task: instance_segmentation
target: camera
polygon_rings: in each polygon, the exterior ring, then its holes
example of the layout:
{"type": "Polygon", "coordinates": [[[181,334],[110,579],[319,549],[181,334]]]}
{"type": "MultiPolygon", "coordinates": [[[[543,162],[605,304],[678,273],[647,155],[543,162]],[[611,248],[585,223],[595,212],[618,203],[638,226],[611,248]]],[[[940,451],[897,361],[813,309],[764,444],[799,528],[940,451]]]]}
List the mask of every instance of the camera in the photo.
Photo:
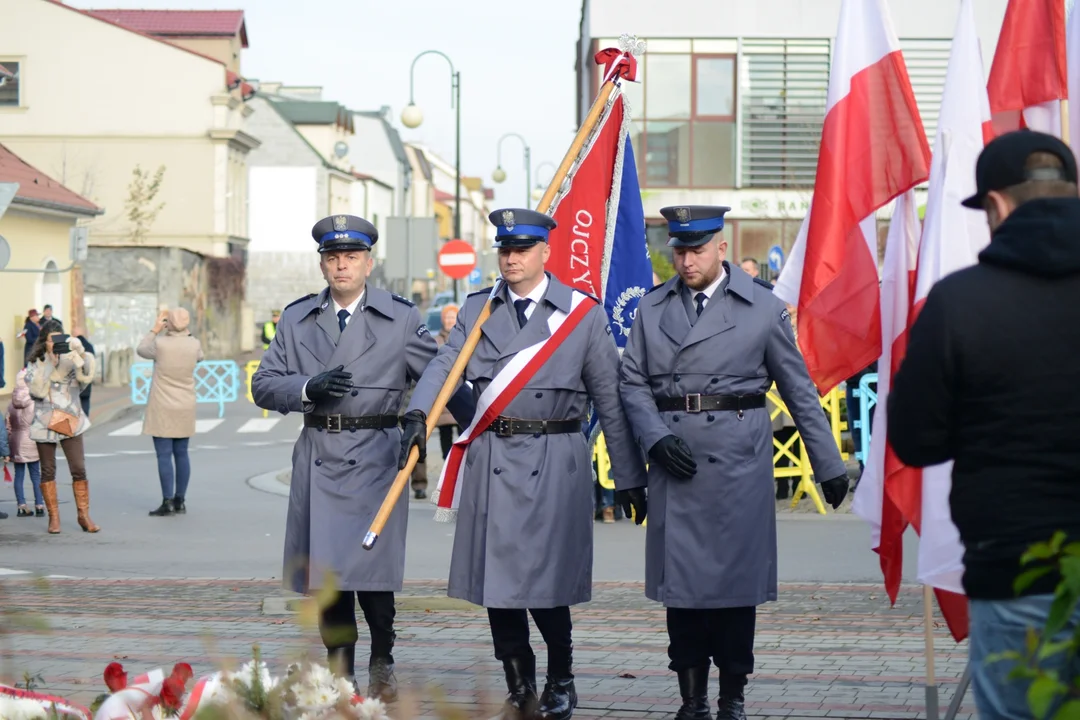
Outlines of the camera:
{"type": "Polygon", "coordinates": [[[71,352],[69,341],[70,336],[66,335],[58,335],[53,343],[53,353],[59,356],[71,352]]]}

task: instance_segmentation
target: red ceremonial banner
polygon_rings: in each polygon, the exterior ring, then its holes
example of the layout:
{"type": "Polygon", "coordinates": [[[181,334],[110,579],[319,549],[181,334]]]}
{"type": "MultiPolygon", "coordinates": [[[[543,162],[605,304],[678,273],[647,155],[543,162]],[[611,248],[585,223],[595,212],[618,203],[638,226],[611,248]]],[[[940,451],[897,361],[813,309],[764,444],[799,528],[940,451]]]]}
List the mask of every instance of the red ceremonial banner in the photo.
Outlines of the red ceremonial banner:
{"type": "Polygon", "coordinates": [[[620,96],[615,102],[586,157],[575,174],[568,194],[561,199],[553,216],[558,226],[548,235],[551,254],[546,266],[560,281],[582,292],[598,297],[602,296],[601,279],[602,265],[605,243],[608,200],[611,192],[615,160],[619,145],[619,135],[623,117],[623,103],[620,96]]]}

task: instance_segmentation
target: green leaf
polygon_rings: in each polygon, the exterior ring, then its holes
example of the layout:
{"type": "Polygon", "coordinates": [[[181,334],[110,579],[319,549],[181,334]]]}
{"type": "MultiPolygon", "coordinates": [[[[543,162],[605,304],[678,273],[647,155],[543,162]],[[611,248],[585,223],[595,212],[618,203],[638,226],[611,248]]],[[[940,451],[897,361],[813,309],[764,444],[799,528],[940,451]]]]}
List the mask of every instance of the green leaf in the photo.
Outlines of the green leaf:
{"type": "Polygon", "coordinates": [[[1028,658],[1031,658],[1035,653],[1038,647],[1040,638],[1038,632],[1032,627],[1027,627],[1025,635],[1025,652],[1028,658]]]}
{"type": "Polygon", "coordinates": [[[1062,705],[1054,715],[1052,720],[1080,720],[1080,700],[1070,700],[1062,705]]]}
{"type": "Polygon", "coordinates": [[[1048,543],[1041,542],[1033,545],[1023,554],[1020,561],[1021,565],[1025,565],[1035,560],[1047,560],[1053,558],[1057,553],[1053,547],[1048,543]]]}
{"type": "Polygon", "coordinates": [[[1045,566],[1028,570],[1022,573],[1014,582],[1014,590],[1017,595],[1021,594],[1030,587],[1035,581],[1051,572],[1053,568],[1049,566],[1045,566]]]}
{"type": "Polygon", "coordinates": [[[1076,607],[1077,602],[1077,598],[1070,593],[1058,593],[1055,597],[1050,609],[1044,630],[1045,637],[1051,638],[1064,628],[1076,607]]]}
{"type": "Polygon", "coordinates": [[[1063,583],[1073,594],[1080,595],[1080,557],[1066,556],[1060,560],[1059,566],[1062,577],[1063,583]]]}
{"type": "Polygon", "coordinates": [[[1043,718],[1049,710],[1051,705],[1058,696],[1068,692],[1066,688],[1058,682],[1050,677],[1043,676],[1035,679],[1030,686],[1027,693],[1027,702],[1035,718],[1043,718]]]}
{"type": "Polygon", "coordinates": [[[1019,662],[1025,659],[1018,651],[1010,650],[988,654],[985,659],[984,662],[988,664],[1008,660],[1019,662]]]}
{"type": "Polygon", "coordinates": [[[1073,542],[1065,545],[1062,551],[1066,556],[1080,557],[1080,542],[1073,542]]]}
{"type": "Polygon", "coordinates": [[[1069,638],[1064,640],[1055,642],[1051,641],[1046,643],[1039,650],[1037,656],[1038,661],[1042,661],[1052,656],[1072,648],[1074,643],[1073,639],[1069,638]]]}

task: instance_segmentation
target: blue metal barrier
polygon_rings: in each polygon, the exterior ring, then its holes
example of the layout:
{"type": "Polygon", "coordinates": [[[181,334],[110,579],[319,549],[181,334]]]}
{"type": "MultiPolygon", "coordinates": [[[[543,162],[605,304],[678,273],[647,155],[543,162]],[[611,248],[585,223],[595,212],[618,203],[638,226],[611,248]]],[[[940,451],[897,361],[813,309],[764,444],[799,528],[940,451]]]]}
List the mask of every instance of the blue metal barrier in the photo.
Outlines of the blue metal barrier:
{"type": "MultiPolygon", "coordinates": [[[[237,401],[239,395],[240,377],[239,367],[234,361],[205,361],[197,363],[194,372],[196,403],[217,403],[219,407],[219,417],[223,417],[225,403],[237,401]]],[[[131,402],[136,405],[144,405],[148,402],[152,381],[153,363],[149,362],[132,363],[131,370],[131,402]]]]}
{"type": "Polygon", "coordinates": [[[878,373],[868,373],[860,379],[859,387],[853,390],[853,395],[859,400],[859,419],[852,423],[851,432],[860,432],[860,443],[861,449],[855,454],[859,461],[865,464],[869,453],[871,435],[870,428],[872,415],[877,399],[877,390],[878,373]]]}

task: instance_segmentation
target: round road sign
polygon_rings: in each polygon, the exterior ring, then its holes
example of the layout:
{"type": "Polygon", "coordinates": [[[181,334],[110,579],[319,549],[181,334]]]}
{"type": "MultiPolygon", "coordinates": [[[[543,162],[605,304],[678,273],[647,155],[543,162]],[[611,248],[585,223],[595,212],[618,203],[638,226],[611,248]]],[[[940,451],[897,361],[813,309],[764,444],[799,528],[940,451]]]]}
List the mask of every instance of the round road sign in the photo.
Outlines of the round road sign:
{"type": "Polygon", "coordinates": [[[440,250],[438,256],[438,263],[441,270],[448,276],[454,279],[466,279],[476,266],[477,256],[472,245],[462,240],[454,239],[447,242],[440,250]]]}

